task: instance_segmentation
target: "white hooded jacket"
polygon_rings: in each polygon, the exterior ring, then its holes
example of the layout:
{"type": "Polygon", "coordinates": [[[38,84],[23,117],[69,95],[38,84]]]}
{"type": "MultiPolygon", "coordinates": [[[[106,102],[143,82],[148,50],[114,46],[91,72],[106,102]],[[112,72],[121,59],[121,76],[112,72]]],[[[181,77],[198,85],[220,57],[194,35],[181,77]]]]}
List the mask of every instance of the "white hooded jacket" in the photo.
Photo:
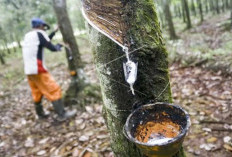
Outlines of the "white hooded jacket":
{"type": "Polygon", "coordinates": [[[46,32],[42,30],[36,29],[34,29],[26,34],[22,45],[23,49],[24,71],[26,75],[30,75],[37,74],[45,72],[47,72],[47,69],[45,65],[44,58],[44,50],[43,52],[44,46],[52,51],[60,51],[61,46],[60,44],[54,45],[50,42],[50,40],[55,34],[55,32],[48,36],[46,32]]]}

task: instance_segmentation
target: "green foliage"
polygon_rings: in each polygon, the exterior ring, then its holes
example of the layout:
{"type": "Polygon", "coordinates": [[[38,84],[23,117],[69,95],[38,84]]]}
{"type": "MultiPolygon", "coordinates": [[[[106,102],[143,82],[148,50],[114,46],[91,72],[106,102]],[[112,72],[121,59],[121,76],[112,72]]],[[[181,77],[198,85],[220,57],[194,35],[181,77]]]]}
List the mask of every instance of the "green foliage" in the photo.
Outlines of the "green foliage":
{"type": "Polygon", "coordinates": [[[4,39],[5,38],[12,42],[16,39],[10,39],[10,34],[7,32],[11,32],[12,35],[13,33],[15,37],[22,39],[23,36],[31,27],[30,21],[32,17],[40,17],[47,21],[51,24],[54,24],[55,20],[53,12],[53,9],[50,2],[49,4],[48,1],[44,0],[36,0],[38,1],[32,0],[26,0],[28,1],[22,0],[16,0],[18,1],[12,0],[0,0],[1,7],[0,11],[0,15],[2,20],[0,23],[0,27],[1,27],[5,35],[4,39]]]}
{"type": "MultiPolygon", "coordinates": [[[[56,19],[51,1],[43,0],[0,0],[0,35],[1,33],[0,40],[0,49],[6,49],[12,43],[16,41],[18,43],[23,40],[25,33],[31,30],[31,19],[34,17],[39,17],[46,21],[48,23],[53,27],[56,23],[56,19]]],[[[68,9],[71,19],[72,23],[74,27],[74,31],[77,29],[82,30],[85,28],[85,24],[81,14],[81,9],[80,11],[81,6],[80,1],[72,0],[67,0],[68,5],[68,9]]],[[[4,53],[4,55],[8,55],[8,53],[4,53]]]]}
{"type": "Polygon", "coordinates": [[[82,18],[81,7],[81,2],[76,0],[68,0],[67,3],[68,9],[69,7],[68,11],[70,18],[72,22],[73,28],[75,28],[74,30],[78,28],[80,30],[86,29],[85,28],[85,21],[83,17],[82,18]]]}

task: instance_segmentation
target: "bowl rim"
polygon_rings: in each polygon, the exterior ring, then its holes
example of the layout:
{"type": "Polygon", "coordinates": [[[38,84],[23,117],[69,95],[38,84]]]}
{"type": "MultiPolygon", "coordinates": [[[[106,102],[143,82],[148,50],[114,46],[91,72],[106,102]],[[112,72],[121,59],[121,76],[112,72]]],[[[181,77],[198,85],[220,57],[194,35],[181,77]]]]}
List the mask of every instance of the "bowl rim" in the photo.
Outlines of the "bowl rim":
{"type": "Polygon", "coordinates": [[[171,104],[173,103],[161,102],[158,102],[154,103],[143,105],[136,109],[128,116],[125,124],[123,128],[124,133],[128,140],[136,144],[139,144],[145,146],[162,146],[167,145],[173,143],[179,139],[180,139],[185,136],[189,129],[191,125],[190,117],[187,111],[185,110],[181,107],[177,105],[171,104]],[[141,108],[146,107],[154,106],[156,105],[168,105],[179,109],[183,111],[184,112],[186,116],[187,122],[186,126],[184,130],[187,130],[184,132],[182,131],[179,135],[175,137],[168,141],[157,144],[151,144],[138,141],[137,139],[132,136],[130,132],[126,126],[129,126],[129,121],[132,116],[133,115],[141,109],[141,108]]]}

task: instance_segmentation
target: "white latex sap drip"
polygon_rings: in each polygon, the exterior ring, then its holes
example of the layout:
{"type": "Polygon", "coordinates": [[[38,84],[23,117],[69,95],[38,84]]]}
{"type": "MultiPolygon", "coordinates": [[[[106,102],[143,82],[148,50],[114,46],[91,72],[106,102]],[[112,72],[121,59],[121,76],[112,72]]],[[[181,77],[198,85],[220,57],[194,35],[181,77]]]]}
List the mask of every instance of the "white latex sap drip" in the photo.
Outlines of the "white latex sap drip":
{"type": "MultiPolygon", "coordinates": [[[[134,88],[133,86],[137,78],[137,71],[138,63],[134,63],[134,62],[130,60],[129,55],[129,51],[128,47],[120,43],[104,31],[102,30],[93,23],[87,16],[84,10],[84,8],[82,8],[82,13],[84,17],[90,25],[98,31],[100,32],[109,38],[121,47],[126,54],[127,62],[125,63],[123,63],[125,78],[125,79],[129,85],[133,95],[135,95],[134,88]]],[[[97,18],[102,18],[100,19],[105,20],[104,18],[100,17],[97,18]]],[[[107,22],[109,22],[108,20],[107,22]]]]}
{"type": "Polygon", "coordinates": [[[163,138],[159,139],[151,139],[146,143],[155,145],[158,144],[162,144],[167,142],[173,139],[171,138],[163,138]]]}
{"type": "Polygon", "coordinates": [[[130,86],[130,88],[132,92],[133,95],[135,95],[134,88],[133,86],[137,78],[137,68],[138,64],[130,60],[129,55],[129,51],[127,47],[123,49],[126,54],[127,60],[127,62],[123,64],[124,70],[125,79],[130,86]]]}

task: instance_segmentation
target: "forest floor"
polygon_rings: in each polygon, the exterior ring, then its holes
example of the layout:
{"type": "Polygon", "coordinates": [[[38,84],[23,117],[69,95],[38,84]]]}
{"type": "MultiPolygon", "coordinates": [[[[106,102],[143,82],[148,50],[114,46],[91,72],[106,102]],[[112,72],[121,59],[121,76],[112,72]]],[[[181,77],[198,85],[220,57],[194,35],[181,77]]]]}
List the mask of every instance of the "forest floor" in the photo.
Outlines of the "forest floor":
{"type": "MultiPolygon", "coordinates": [[[[8,65],[0,67],[0,146],[0,156],[4,157],[35,156],[62,156],[95,157],[100,156],[113,157],[110,147],[110,141],[104,121],[101,114],[102,106],[101,101],[90,98],[86,101],[85,112],[79,112],[75,118],[61,124],[57,124],[53,119],[54,113],[51,105],[46,99],[43,103],[45,108],[51,115],[48,120],[39,120],[35,115],[34,107],[31,99],[30,90],[26,79],[22,73],[23,66],[21,56],[8,59],[8,65]]],[[[232,78],[230,74],[226,73],[222,70],[210,70],[203,65],[199,66],[192,64],[185,66],[178,60],[173,63],[170,67],[171,83],[174,101],[175,104],[179,104],[189,112],[192,124],[184,143],[185,150],[189,157],[199,156],[202,157],[232,157],[232,96],[232,78]]],[[[198,41],[198,49],[193,51],[203,51],[202,45],[210,45],[214,41],[220,41],[210,50],[223,49],[226,38],[221,37],[222,34],[228,34],[232,36],[231,32],[221,29],[221,27],[215,27],[225,22],[228,15],[210,19],[191,30],[178,33],[184,46],[180,49],[187,52],[192,50],[193,45],[198,41]],[[198,34],[202,34],[207,38],[203,39],[198,34]],[[219,32],[216,36],[214,32],[219,32]],[[209,38],[213,40],[205,40],[209,38]],[[191,37],[194,41],[190,41],[191,37]]],[[[47,60],[50,60],[48,66],[52,74],[65,92],[70,81],[64,54],[48,54],[47,60]]],[[[91,83],[95,84],[98,83],[97,77],[94,68],[92,56],[88,45],[85,40],[77,42],[81,45],[82,59],[86,62],[85,71],[91,83]]],[[[172,44],[167,44],[170,52],[173,49],[172,44]]]]}

